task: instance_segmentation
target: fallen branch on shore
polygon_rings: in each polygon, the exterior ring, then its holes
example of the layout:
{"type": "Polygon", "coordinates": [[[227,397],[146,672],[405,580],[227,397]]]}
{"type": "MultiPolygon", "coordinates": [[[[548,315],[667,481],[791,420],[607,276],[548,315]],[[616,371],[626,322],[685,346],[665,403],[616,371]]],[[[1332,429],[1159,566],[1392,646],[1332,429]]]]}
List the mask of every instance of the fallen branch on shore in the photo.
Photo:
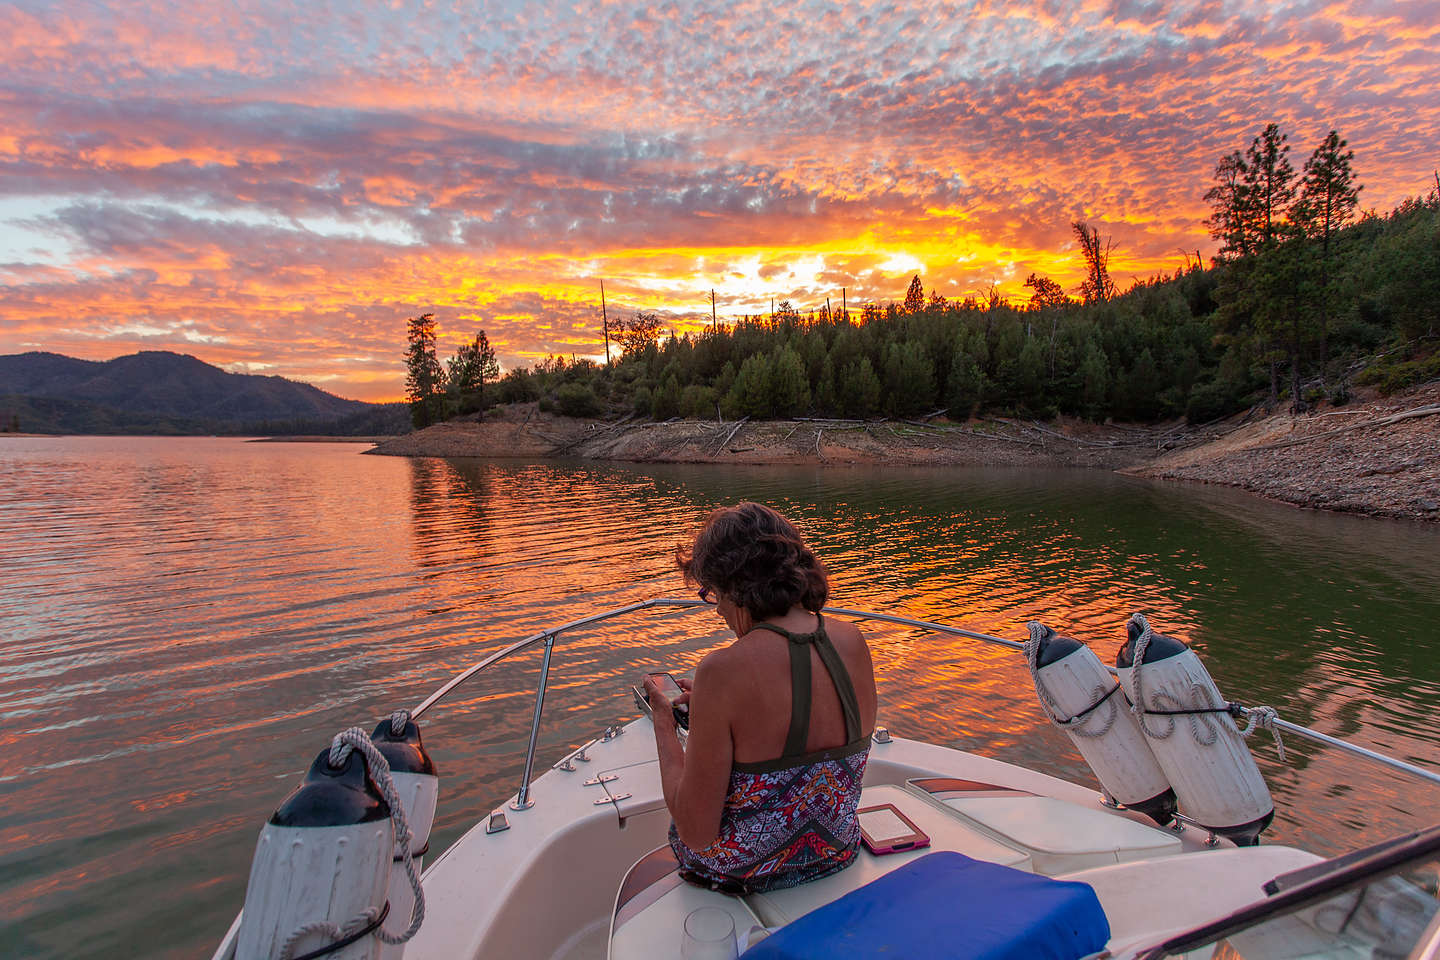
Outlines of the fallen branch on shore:
{"type": "Polygon", "coordinates": [[[1415,408],[1385,417],[1351,424],[1335,429],[1251,448],[1249,450],[1271,450],[1287,448],[1312,441],[1362,429],[1389,425],[1403,421],[1431,415],[1440,414],[1440,404],[1425,407],[1415,408]]]}
{"type": "Polygon", "coordinates": [[[736,423],[734,427],[727,436],[716,449],[715,453],[717,454],[727,446],[745,423],[749,420],[748,415],[736,423]]]}
{"type": "Polygon", "coordinates": [[[561,455],[586,442],[603,438],[609,438],[624,432],[631,427],[627,426],[635,416],[631,414],[603,429],[586,433],[567,439],[554,438],[537,430],[532,430],[533,433],[555,444],[549,455],[561,455]]]}

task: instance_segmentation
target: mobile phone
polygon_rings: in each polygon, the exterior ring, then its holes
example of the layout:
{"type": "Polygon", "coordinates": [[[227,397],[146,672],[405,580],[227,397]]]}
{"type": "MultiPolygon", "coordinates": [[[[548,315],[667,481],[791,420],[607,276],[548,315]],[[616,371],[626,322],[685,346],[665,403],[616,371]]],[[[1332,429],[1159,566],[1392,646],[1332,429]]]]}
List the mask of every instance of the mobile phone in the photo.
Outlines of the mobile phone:
{"type": "MultiPolygon", "coordinates": [[[[662,693],[672,702],[684,692],[670,673],[652,673],[648,676],[653,678],[662,693]]],[[[672,705],[673,715],[677,726],[688,731],[689,719],[688,704],[672,705]]]]}
{"type": "Polygon", "coordinates": [[[863,843],[872,854],[881,855],[922,848],[930,845],[930,838],[891,803],[857,809],[863,843]]]}

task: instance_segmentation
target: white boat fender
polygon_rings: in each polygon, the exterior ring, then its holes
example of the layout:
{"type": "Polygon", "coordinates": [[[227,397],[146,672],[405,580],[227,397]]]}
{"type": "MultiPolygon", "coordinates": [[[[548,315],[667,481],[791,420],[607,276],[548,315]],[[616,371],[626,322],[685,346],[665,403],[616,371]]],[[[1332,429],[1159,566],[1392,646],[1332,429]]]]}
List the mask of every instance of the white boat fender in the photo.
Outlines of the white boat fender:
{"type": "Polygon", "coordinates": [[[410,928],[396,938],[382,927],[390,912],[386,894],[394,848],[400,835],[408,852],[409,828],[386,761],[361,728],[353,727],[341,733],[315,759],[302,782],[276,810],[260,833],[242,910],[235,954],[237,960],[310,960],[324,956],[344,960],[378,960],[382,941],[409,940],[424,917],[418,875],[413,876],[417,900],[410,928]]]}
{"type": "Polygon", "coordinates": [[[1259,835],[1274,819],[1274,805],[1264,779],[1231,716],[1240,714],[1239,705],[1227,703],[1197,655],[1181,640],[1154,632],[1144,615],[1134,614],[1127,626],[1127,641],[1117,653],[1118,675],[1149,745],[1179,799],[1181,812],[1199,825],[1242,846],[1258,844],[1259,835]]]}
{"type": "Polygon", "coordinates": [[[1092,649],[1074,638],[1060,635],[1041,623],[1031,622],[1024,650],[1041,707],[1054,725],[1063,729],[1097,777],[1107,798],[1148,816],[1162,826],[1172,822],[1177,804],[1176,796],[1125,701],[1118,684],[1092,649]]]}
{"type": "MultiPolygon", "coordinates": [[[[423,857],[428,851],[428,842],[438,803],[439,778],[432,761],[424,747],[418,726],[407,711],[402,710],[379,722],[370,737],[387,762],[412,833],[409,853],[413,858],[413,867],[418,873],[423,867],[423,857]]],[[[397,839],[390,872],[387,896],[392,913],[401,917],[409,915],[414,906],[414,896],[405,867],[406,853],[401,850],[397,839]]],[[[404,943],[385,944],[381,954],[382,960],[400,960],[404,953],[404,943]]]]}

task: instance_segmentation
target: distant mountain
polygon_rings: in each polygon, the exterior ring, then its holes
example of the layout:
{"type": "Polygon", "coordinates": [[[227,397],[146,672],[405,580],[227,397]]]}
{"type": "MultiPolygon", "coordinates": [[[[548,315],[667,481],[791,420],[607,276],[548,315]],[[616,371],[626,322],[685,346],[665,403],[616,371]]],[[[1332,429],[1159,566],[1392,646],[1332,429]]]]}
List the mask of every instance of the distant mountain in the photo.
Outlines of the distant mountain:
{"type": "Polygon", "coordinates": [[[50,353],[34,352],[0,357],[0,429],[12,429],[18,417],[20,429],[33,432],[162,433],[317,433],[402,432],[409,427],[398,404],[373,404],[341,398],[314,387],[279,377],[229,373],[193,357],[169,352],[143,352],[102,362],[81,360],[50,353]]]}

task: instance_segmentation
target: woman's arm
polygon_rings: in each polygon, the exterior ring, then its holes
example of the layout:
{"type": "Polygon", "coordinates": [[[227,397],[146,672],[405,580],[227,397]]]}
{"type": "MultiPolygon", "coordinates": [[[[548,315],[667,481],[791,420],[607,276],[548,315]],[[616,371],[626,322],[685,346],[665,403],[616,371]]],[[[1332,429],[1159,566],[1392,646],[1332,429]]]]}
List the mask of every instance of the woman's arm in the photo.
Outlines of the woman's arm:
{"type": "Polygon", "coordinates": [[[663,793],[681,840],[692,849],[702,849],[714,841],[718,833],[733,757],[733,744],[730,727],[730,700],[725,682],[726,672],[713,653],[699,664],[690,694],[690,733],[687,749],[682,750],[675,734],[675,725],[669,702],[646,682],[651,699],[663,793]]]}

